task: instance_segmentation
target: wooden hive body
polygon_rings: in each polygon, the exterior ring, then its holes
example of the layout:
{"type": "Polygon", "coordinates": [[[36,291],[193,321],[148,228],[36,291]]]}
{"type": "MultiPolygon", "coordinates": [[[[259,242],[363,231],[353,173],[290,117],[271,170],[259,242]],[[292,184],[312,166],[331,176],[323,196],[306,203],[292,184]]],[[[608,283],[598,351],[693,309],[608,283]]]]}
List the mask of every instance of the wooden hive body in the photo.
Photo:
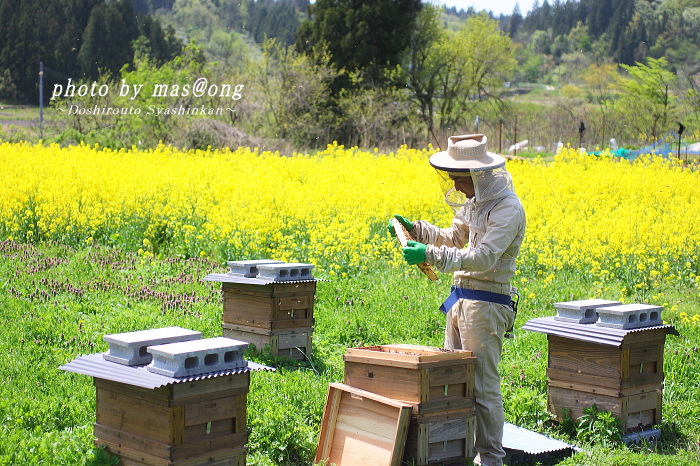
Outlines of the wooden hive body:
{"type": "Polygon", "coordinates": [[[250,372],[241,373],[173,384],[151,389],[134,386],[124,383],[95,378],[96,396],[96,421],[94,425],[95,442],[96,446],[106,446],[108,451],[119,456],[123,465],[185,466],[205,464],[244,466],[246,462],[246,401],[250,383],[250,372]]]}
{"type": "Polygon", "coordinates": [[[663,367],[663,358],[666,330],[661,328],[627,333],[620,346],[594,343],[548,334],[548,408],[560,422],[567,414],[576,420],[583,414],[583,410],[595,404],[599,410],[609,411],[619,418],[622,427],[627,431],[642,430],[662,422],[662,396],[664,376],[663,367]]]}
{"type": "Polygon", "coordinates": [[[553,335],[548,335],[548,351],[549,357],[547,375],[550,379],[573,382],[586,385],[615,388],[620,390],[662,383],[664,379],[663,364],[663,357],[666,332],[662,329],[628,334],[624,339],[621,347],[602,344],[591,343],[553,335]]]}
{"type": "Polygon", "coordinates": [[[345,384],[387,397],[409,403],[413,406],[411,420],[403,461],[419,465],[470,458],[473,454],[475,412],[474,397],[474,366],[476,359],[470,351],[455,351],[438,348],[408,345],[386,345],[366,348],[349,348],[344,356],[345,366],[345,384]]]}
{"type": "Polygon", "coordinates": [[[627,431],[640,431],[661,423],[662,417],[662,397],[663,385],[659,384],[620,390],[606,388],[560,381],[549,379],[548,384],[548,402],[549,410],[555,415],[555,419],[561,422],[568,416],[574,419],[580,418],[584,413],[584,409],[594,406],[601,411],[608,411],[620,420],[621,427],[627,431]]]}
{"type": "Polygon", "coordinates": [[[223,336],[252,343],[259,351],[268,348],[273,355],[290,357],[294,359],[303,360],[311,358],[314,319],[313,314],[316,286],[316,281],[292,282],[251,283],[247,280],[240,283],[226,282],[222,283],[223,301],[223,336]]]}

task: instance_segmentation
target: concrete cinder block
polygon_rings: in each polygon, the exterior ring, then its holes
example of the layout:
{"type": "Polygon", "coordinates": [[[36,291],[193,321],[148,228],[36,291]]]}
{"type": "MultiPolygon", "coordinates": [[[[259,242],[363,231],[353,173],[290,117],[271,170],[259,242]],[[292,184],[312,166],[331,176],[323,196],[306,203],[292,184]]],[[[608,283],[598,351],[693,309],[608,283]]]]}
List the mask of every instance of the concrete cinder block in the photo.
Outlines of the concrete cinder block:
{"type": "Polygon", "coordinates": [[[252,260],[232,261],[228,261],[227,263],[230,269],[229,274],[249,278],[255,278],[258,274],[258,266],[265,264],[283,264],[283,261],[273,260],[252,260]]]}
{"type": "Polygon", "coordinates": [[[153,355],[153,361],[146,369],[151,372],[175,378],[184,377],[225,370],[230,370],[247,367],[247,363],[243,355],[249,344],[245,342],[223,337],[205,339],[154,346],[149,347],[148,351],[153,355]]]}
{"type": "Polygon", "coordinates": [[[599,318],[595,325],[606,327],[622,329],[631,329],[662,325],[661,314],[663,310],[663,306],[659,306],[644,304],[627,304],[611,307],[602,307],[597,309],[599,318]]]}
{"type": "Polygon", "coordinates": [[[141,365],[150,363],[152,359],[152,355],[147,352],[147,347],[149,346],[193,340],[197,340],[201,338],[201,332],[194,331],[178,327],[166,327],[168,328],[153,329],[115,334],[104,335],[103,340],[109,344],[109,351],[103,355],[104,359],[113,362],[125,365],[141,365]]]}
{"type": "Polygon", "coordinates": [[[599,299],[590,299],[586,300],[581,300],[555,303],[554,305],[557,311],[557,315],[553,319],[560,321],[584,324],[591,323],[595,323],[598,319],[597,309],[601,307],[607,307],[621,304],[622,302],[599,299]]]}
{"type": "Polygon", "coordinates": [[[265,279],[278,282],[286,281],[307,280],[313,279],[312,271],[314,267],[312,264],[294,263],[286,263],[284,264],[265,264],[258,266],[259,273],[257,278],[261,279],[265,279]]]}

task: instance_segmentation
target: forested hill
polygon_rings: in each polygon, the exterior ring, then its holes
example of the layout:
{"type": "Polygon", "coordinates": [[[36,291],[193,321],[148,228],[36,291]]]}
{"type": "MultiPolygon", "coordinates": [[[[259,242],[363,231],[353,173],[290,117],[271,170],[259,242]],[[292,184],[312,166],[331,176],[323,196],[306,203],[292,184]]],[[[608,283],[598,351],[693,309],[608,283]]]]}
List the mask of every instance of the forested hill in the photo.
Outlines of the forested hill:
{"type": "Polygon", "coordinates": [[[64,83],[70,78],[75,81],[82,79],[94,80],[105,74],[116,76],[124,65],[132,64],[137,56],[147,57],[156,64],[167,62],[181,53],[183,44],[192,40],[209,46],[213,60],[219,58],[214,50],[218,38],[232,34],[247,35],[260,44],[267,38],[276,38],[285,44],[292,44],[301,19],[305,13],[309,0],[125,0],[0,0],[0,99],[21,102],[36,102],[38,98],[38,78],[40,61],[45,65],[45,86],[50,89],[54,82],[64,83]]]}
{"type": "MultiPolygon", "coordinates": [[[[181,53],[183,43],[196,42],[212,60],[232,61],[254,44],[273,37],[286,46],[296,43],[300,27],[307,19],[309,0],[21,0],[0,0],[0,99],[22,102],[36,102],[38,95],[38,74],[40,61],[46,66],[45,84],[50,87],[53,82],[84,79],[93,80],[104,74],[117,75],[123,66],[133,64],[136,57],[147,57],[156,64],[166,62],[181,53]]],[[[577,54],[594,63],[619,63],[633,65],[648,58],[665,58],[672,69],[684,69],[692,75],[700,71],[700,0],[553,0],[536,1],[532,10],[523,16],[517,4],[512,14],[495,18],[514,43],[520,44],[516,58],[519,64],[513,80],[535,82],[543,80],[549,62],[572,61],[577,54]]],[[[442,10],[442,24],[461,26],[467,18],[479,13],[471,8],[466,11],[452,9],[442,10]]]]}
{"type": "MultiPolygon", "coordinates": [[[[495,17],[514,42],[522,44],[524,51],[521,60],[523,64],[528,51],[560,58],[563,54],[579,52],[595,55],[596,62],[612,62],[632,65],[649,57],[658,58],[665,56],[671,64],[693,69],[700,60],[700,0],[552,0],[536,1],[531,11],[522,16],[517,3],[512,14],[495,17]]],[[[266,38],[276,38],[287,45],[295,42],[295,33],[305,15],[309,0],[188,0],[184,1],[166,0],[134,0],[135,8],[139,11],[162,15],[164,21],[175,25],[179,32],[197,34],[192,29],[193,23],[209,28],[218,26],[247,32],[259,44],[266,38]]],[[[472,8],[463,11],[452,7],[444,9],[443,18],[445,23],[453,22],[462,23],[470,16],[480,13],[472,8]]]]}
{"type": "Polygon", "coordinates": [[[610,58],[615,62],[631,65],[648,57],[658,58],[665,56],[671,65],[682,65],[687,68],[695,68],[700,60],[700,0],[572,0],[551,2],[544,0],[541,4],[537,1],[530,12],[524,17],[515,9],[512,15],[501,18],[501,25],[510,35],[513,40],[534,48],[536,52],[551,54],[558,57],[565,53],[575,52],[594,53],[597,59],[610,58]]]}
{"type": "Polygon", "coordinates": [[[226,33],[233,31],[248,33],[258,44],[269,38],[275,38],[288,45],[294,44],[296,31],[305,13],[310,0],[144,0],[133,0],[135,10],[140,14],[155,14],[176,27],[181,34],[189,37],[199,35],[195,28],[208,30],[209,35],[217,29],[226,33]]]}
{"type": "Polygon", "coordinates": [[[172,28],[163,28],[158,20],[146,15],[136,16],[132,0],[21,0],[0,0],[0,98],[37,102],[39,63],[44,62],[46,82],[49,87],[55,82],[64,82],[68,79],[95,79],[104,74],[116,75],[124,65],[132,63],[135,55],[144,54],[156,63],[169,61],[181,52],[182,44],[172,28]]]}

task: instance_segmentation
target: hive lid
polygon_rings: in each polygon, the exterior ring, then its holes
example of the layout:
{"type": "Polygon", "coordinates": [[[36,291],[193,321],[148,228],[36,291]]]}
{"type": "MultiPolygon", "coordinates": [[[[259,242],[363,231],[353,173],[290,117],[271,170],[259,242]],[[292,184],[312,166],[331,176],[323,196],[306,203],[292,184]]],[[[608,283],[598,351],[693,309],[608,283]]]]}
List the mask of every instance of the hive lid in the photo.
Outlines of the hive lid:
{"type": "Polygon", "coordinates": [[[111,362],[104,359],[102,353],[81,356],[62,366],[58,369],[90,376],[97,378],[149,389],[154,389],[168,385],[226,376],[245,372],[265,370],[275,371],[274,368],[248,361],[246,367],[208,373],[187,377],[175,378],[153,373],[147,370],[147,365],[133,366],[128,366],[111,362]]]}
{"type": "Polygon", "coordinates": [[[369,465],[376,466],[400,466],[402,459],[411,418],[412,405],[340,383],[330,383],[319,435],[315,464],[326,460],[329,465],[346,466],[369,465]]]}
{"type": "Polygon", "coordinates": [[[588,342],[620,347],[628,334],[662,329],[666,330],[666,334],[680,335],[672,325],[664,325],[632,329],[626,330],[607,327],[603,327],[592,324],[583,324],[559,321],[551,317],[532,318],[521,327],[525,330],[563,337],[588,342]]]}

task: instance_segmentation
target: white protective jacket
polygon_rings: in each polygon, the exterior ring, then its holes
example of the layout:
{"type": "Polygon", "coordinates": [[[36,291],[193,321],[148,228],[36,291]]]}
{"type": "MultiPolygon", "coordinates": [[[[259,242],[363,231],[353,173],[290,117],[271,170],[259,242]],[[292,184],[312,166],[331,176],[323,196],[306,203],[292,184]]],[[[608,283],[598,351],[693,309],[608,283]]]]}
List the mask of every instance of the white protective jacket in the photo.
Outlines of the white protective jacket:
{"type": "Polygon", "coordinates": [[[455,286],[486,290],[493,289],[496,284],[507,294],[510,289],[510,280],[516,269],[515,262],[523,240],[526,224],[524,209],[517,195],[508,189],[499,197],[478,204],[473,197],[455,215],[451,227],[441,229],[423,220],[416,221],[411,233],[417,241],[428,245],[426,252],[426,261],[440,271],[445,273],[454,272],[455,286]],[[482,281],[484,286],[478,286],[482,281]]]}

